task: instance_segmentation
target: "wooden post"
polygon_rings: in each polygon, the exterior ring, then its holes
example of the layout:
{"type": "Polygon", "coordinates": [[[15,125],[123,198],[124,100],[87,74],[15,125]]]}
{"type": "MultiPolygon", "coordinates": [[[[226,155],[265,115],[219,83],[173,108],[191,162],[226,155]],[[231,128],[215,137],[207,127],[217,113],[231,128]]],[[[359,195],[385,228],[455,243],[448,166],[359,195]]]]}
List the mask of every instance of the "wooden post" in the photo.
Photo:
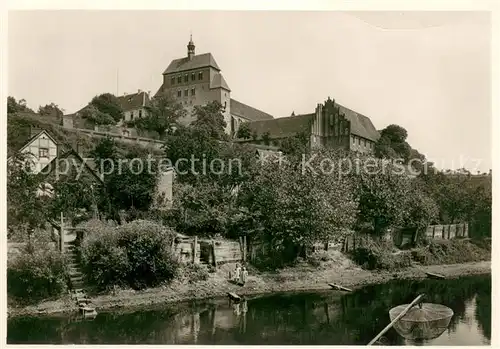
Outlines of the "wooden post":
{"type": "Polygon", "coordinates": [[[243,238],[243,262],[246,262],[247,252],[247,239],[246,234],[243,238]]]}
{"type": "Polygon", "coordinates": [[[64,252],[64,216],[62,211],[60,214],[60,250],[63,254],[64,252]]]}
{"type": "Polygon", "coordinates": [[[215,250],[215,242],[216,241],[212,240],[212,247],[213,261],[214,267],[217,267],[216,255],[215,250]]]}
{"type": "Polygon", "coordinates": [[[432,236],[433,240],[435,238],[435,234],[436,226],[434,225],[433,227],[432,236]]]}
{"type": "Polygon", "coordinates": [[[192,247],[193,259],[193,264],[197,264],[197,257],[196,259],[197,253],[197,247],[198,243],[197,236],[194,236],[193,249],[192,247]]]}
{"type": "Polygon", "coordinates": [[[451,224],[448,225],[448,231],[447,238],[449,241],[450,237],[451,229],[451,224]]]}
{"type": "Polygon", "coordinates": [[[416,304],[420,301],[423,296],[424,295],[420,295],[414,299],[398,316],[391,321],[389,325],[388,325],[374,338],[366,345],[370,346],[374,343],[385,333],[401,318],[416,304]]]}

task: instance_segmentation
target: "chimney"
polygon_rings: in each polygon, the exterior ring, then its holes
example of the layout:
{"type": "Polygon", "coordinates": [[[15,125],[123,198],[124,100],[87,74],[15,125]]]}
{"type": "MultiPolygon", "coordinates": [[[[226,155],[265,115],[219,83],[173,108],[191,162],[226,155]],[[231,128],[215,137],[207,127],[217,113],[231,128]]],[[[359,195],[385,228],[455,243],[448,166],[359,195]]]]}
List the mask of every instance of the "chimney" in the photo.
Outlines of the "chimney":
{"type": "Polygon", "coordinates": [[[138,89],[138,92],[136,93],[140,94],[142,92],[141,89],[138,89]]]}

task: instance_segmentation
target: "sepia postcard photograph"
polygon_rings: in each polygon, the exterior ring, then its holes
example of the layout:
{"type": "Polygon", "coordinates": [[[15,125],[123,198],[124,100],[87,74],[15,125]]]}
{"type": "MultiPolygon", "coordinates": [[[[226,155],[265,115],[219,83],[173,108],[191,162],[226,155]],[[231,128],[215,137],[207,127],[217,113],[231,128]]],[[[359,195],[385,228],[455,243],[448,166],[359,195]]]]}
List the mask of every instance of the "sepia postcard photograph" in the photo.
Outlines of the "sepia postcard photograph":
{"type": "Polygon", "coordinates": [[[4,108],[5,132],[5,295],[7,344],[192,345],[359,345],[490,346],[492,342],[492,265],[493,99],[493,11],[485,10],[287,10],[51,9],[6,11],[4,108]]]}

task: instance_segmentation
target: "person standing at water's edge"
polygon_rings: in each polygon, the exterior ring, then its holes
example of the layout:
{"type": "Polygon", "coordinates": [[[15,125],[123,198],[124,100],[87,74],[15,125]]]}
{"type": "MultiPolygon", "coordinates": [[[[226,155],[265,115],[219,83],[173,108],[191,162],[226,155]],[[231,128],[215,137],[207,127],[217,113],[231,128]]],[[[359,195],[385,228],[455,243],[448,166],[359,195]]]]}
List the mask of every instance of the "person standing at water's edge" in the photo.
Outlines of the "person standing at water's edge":
{"type": "Polygon", "coordinates": [[[239,262],[238,264],[237,262],[235,271],[234,276],[234,282],[238,283],[240,279],[241,272],[241,268],[239,262]]]}
{"type": "Polygon", "coordinates": [[[240,283],[242,286],[245,285],[247,279],[248,273],[248,272],[244,266],[241,272],[240,281],[240,283]]]}

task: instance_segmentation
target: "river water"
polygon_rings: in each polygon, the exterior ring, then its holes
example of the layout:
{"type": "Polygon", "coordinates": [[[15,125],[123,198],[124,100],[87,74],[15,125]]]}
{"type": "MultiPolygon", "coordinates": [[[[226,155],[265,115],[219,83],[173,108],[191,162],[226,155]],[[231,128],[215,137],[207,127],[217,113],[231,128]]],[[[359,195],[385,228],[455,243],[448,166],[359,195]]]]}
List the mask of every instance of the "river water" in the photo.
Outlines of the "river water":
{"type": "Polygon", "coordinates": [[[382,339],[382,344],[393,345],[489,345],[491,333],[491,276],[475,276],[449,280],[396,280],[385,284],[368,286],[349,294],[334,291],[276,294],[250,298],[239,304],[232,304],[228,299],[221,299],[172,305],[157,305],[149,309],[102,312],[93,320],[82,321],[73,316],[18,317],[8,320],[7,342],[11,344],[19,343],[42,344],[168,344],[295,345],[365,345],[390,322],[388,313],[389,309],[399,304],[408,303],[421,293],[426,293],[425,302],[443,304],[453,309],[454,315],[447,330],[437,339],[416,343],[404,339],[392,328],[382,339]]]}

